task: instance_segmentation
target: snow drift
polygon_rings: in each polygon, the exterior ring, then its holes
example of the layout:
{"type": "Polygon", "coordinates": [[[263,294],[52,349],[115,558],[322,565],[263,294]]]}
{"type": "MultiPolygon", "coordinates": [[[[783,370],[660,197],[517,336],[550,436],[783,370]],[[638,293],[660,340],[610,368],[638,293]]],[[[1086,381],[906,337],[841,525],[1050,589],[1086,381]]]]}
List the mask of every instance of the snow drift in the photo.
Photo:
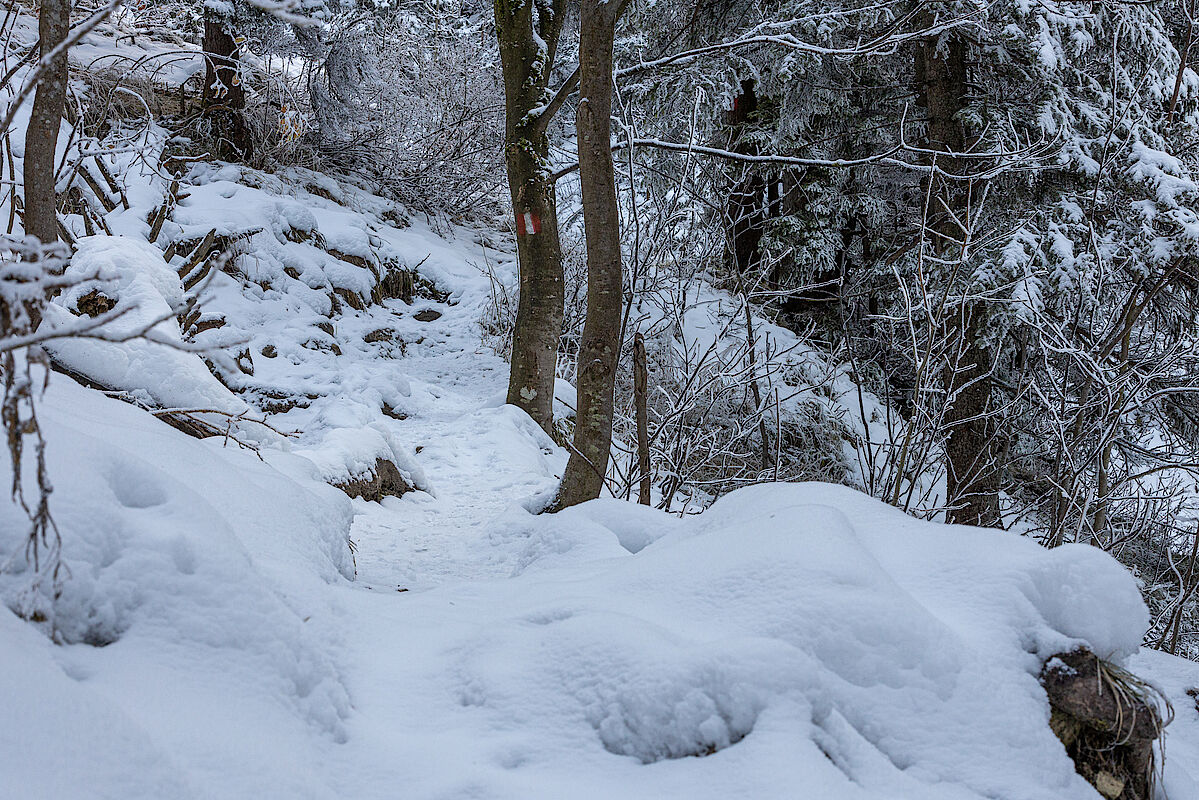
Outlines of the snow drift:
{"type": "Polygon", "coordinates": [[[1036,676],[1047,657],[1081,644],[1117,661],[1137,651],[1148,618],[1134,581],[1117,562],[1091,547],[1066,547],[1051,551],[1006,533],[921,523],[847,488],[808,484],[752,487],[729,495],[699,517],[684,522],[634,506],[599,503],[509,528],[503,539],[523,549],[514,578],[470,589],[427,592],[410,610],[414,626],[450,601],[465,627],[453,635],[428,630],[430,652],[443,653],[436,685],[419,693],[456,699],[459,734],[485,751],[469,778],[428,791],[429,796],[466,796],[470,785],[488,797],[517,797],[532,784],[542,797],[984,797],[1029,798],[1094,797],[1047,726],[1049,708],[1036,676]]]}
{"type": "MultiPolygon", "coordinates": [[[[9,616],[0,626],[0,690],[9,723],[0,728],[0,774],[16,776],[22,797],[195,797],[634,798],[1094,798],[1048,727],[1049,707],[1036,676],[1047,657],[1081,644],[1117,661],[1137,652],[1147,616],[1134,581],[1117,562],[1095,549],[1071,545],[1050,552],[1011,534],[920,522],[849,489],[821,484],[755,486],[736,492],[687,520],[611,499],[536,518],[515,504],[480,533],[507,576],[405,594],[354,587],[346,539],[350,506],[304,458],[275,452],[266,457],[189,439],[138,410],[56,376],[43,405],[69,577],[54,616],[61,640],[107,646],[54,647],[9,616]],[[64,725],[74,731],[69,769],[62,766],[55,741],[64,725]],[[143,780],[118,766],[147,763],[143,780]]],[[[6,505],[0,524],[0,555],[10,567],[0,584],[9,605],[19,602],[22,519],[6,505]]],[[[1167,764],[1171,786],[1191,786],[1181,765],[1167,764]]]]}
{"type": "MultiPolygon", "coordinates": [[[[139,684],[160,663],[187,663],[194,674],[243,682],[334,739],[344,736],[342,722],[349,710],[348,696],[326,645],[304,623],[312,590],[354,575],[348,536],[352,515],[347,497],[321,482],[311,462],[282,453],[264,453],[264,462],[252,451],[222,446],[220,438],[196,442],[140,410],[55,375],[39,406],[42,429],[48,441],[48,468],[55,485],[51,508],[61,536],[66,576],[57,600],[46,582],[31,591],[32,575],[23,553],[28,522],[15,504],[0,503],[0,597],[8,607],[47,618],[42,628],[63,645],[92,645],[61,650],[130,660],[129,677],[139,684]]],[[[21,665],[50,660],[28,654],[28,633],[15,633],[9,611],[5,610],[3,658],[21,657],[3,671],[5,722],[0,728],[0,775],[36,775],[23,797],[136,796],[124,790],[113,794],[40,794],[66,773],[56,765],[56,746],[47,739],[34,747],[29,737],[56,737],[54,719],[70,725],[78,738],[80,776],[93,767],[100,774],[119,775],[117,740],[106,742],[110,702],[80,689],[60,690],[63,679],[40,667],[28,673],[21,665]],[[28,708],[28,727],[9,715],[24,716],[16,695],[38,697],[40,706],[28,708]]],[[[11,473],[6,458],[0,468],[0,479],[8,486],[11,473]]],[[[90,674],[86,656],[77,679],[90,674]]],[[[143,785],[149,797],[157,777],[143,785]]]]}

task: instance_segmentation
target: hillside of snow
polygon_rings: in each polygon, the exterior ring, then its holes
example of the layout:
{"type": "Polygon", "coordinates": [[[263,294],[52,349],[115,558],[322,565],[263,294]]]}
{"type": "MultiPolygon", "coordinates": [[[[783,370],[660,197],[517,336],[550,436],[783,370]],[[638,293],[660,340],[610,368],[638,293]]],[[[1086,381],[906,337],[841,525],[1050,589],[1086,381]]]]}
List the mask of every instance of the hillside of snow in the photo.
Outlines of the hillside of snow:
{"type": "MultiPolygon", "coordinates": [[[[1199,710],[1185,692],[1199,682],[1199,666],[1139,648],[1148,618],[1134,579],[1112,557],[1078,544],[1049,551],[1014,534],[921,522],[850,489],[824,484],[762,485],[727,494],[702,514],[683,518],[608,498],[551,516],[533,514],[560,476],[567,454],[522,413],[503,403],[507,367],[480,342],[492,271],[511,277],[512,256],[480,234],[457,228],[442,236],[359,189],[333,184],[317,195],[301,188],[316,177],[197,168],[162,240],[152,245],[139,230],[85,240],[73,269],[90,270],[92,287],[149,315],[187,291],[163,248],[216,230],[251,244],[205,281],[203,314],[222,323],[188,335],[174,320],[162,322],[162,338],[198,347],[89,342],[52,350],[60,365],[109,394],[54,373],[39,406],[67,574],[59,599],[30,589],[28,572],[9,569],[0,578],[5,605],[53,620],[36,626],[0,609],[0,796],[29,800],[72,798],[653,798],[1096,798],[1048,726],[1049,705],[1037,676],[1048,658],[1082,644],[1156,682],[1176,707],[1160,787],[1168,800],[1199,799],[1199,710]],[[355,501],[329,485],[369,471],[379,458],[393,459],[415,488],[399,497],[355,501]],[[372,299],[379,263],[418,265],[426,296],[372,299]],[[144,406],[186,408],[230,433],[197,440],[165,424],[144,406]],[[244,350],[254,369],[235,364],[244,350]]],[[[15,506],[0,505],[0,564],[19,565],[26,522],[15,506]]],[[[57,300],[63,318],[80,314],[76,291],[57,300]]],[[[163,200],[149,193],[142,214],[163,200]]]]}

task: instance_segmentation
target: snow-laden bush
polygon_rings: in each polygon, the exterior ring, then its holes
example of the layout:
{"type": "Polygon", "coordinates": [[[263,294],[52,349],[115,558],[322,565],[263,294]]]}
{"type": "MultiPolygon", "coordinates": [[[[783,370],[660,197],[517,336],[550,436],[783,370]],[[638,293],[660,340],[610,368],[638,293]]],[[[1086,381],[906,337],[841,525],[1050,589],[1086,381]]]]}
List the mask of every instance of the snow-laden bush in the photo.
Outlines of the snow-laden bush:
{"type": "Polygon", "coordinates": [[[503,89],[499,78],[498,55],[490,25],[491,10],[477,0],[459,0],[453,3],[362,12],[358,7],[336,16],[328,27],[325,58],[309,66],[308,103],[316,125],[308,138],[321,160],[333,170],[370,179],[386,193],[425,210],[448,210],[458,217],[496,211],[502,194],[503,89]]]}

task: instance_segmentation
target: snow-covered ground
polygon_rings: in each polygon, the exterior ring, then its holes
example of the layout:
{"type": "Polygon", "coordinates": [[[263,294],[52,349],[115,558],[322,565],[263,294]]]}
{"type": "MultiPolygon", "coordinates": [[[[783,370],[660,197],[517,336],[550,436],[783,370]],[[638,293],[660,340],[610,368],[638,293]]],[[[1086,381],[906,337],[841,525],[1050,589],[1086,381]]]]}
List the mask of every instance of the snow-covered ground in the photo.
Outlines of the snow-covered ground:
{"type": "MultiPolygon", "coordinates": [[[[39,407],[66,567],[59,599],[32,588],[24,552],[25,516],[0,500],[0,800],[339,800],[861,798],[1096,798],[1048,727],[1049,705],[1036,677],[1049,656],[1082,643],[1156,683],[1175,705],[1161,786],[1165,800],[1199,800],[1199,709],[1185,691],[1199,685],[1199,665],[1139,647],[1147,618],[1134,580],[1109,556],[1079,545],[1047,551],[1016,535],[922,523],[847,488],[817,484],[748,487],[685,519],[608,498],[550,517],[529,513],[554,487],[567,455],[520,411],[503,404],[507,366],[480,341],[492,277],[511,280],[512,257],[485,232],[456,229],[443,236],[382,198],[301,169],[271,175],[226,165],[195,164],[175,201],[157,158],[166,133],[151,125],[134,150],[104,156],[132,204],[104,215],[115,236],[88,236],[81,217],[66,220],[81,240],[71,270],[88,281],[58,298],[46,324],[72,321],[91,289],[117,300],[125,331],[158,320],[155,343],[59,342],[50,348],[59,365],[149,406],[187,408],[243,441],[189,438],[142,409],[55,373],[39,407]],[[368,472],[378,457],[393,460],[417,490],[373,504],[328,486],[368,472]],[[187,289],[177,272],[210,230],[237,245],[231,263],[187,289]],[[371,297],[385,269],[417,266],[429,289],[413,302],[371,297]],[[205,291],[201,324],[188,331],[170,313],[197,286],[205,291]],[[166,203],[172,212],[151,243],[149,215],[166,203]],[[27,623],[12,608],[53,622],[27,623]]],[[[201,68],[192,46],[135,36],[118,48],[110,25],[72,50],[75,60],[123,70],[139,59],[172,91],[201,68]]],[[[704,350],[738,306],[704,286],[703,307],[682,321],[684,345],[704,350]]],[[[856,389],[843,369],[827,380],[830,412],[856,389]]],[[[17,38],[32,41],[32,20],[22,20],[17,38]]],[[[0,484],[9,486],[8,459],[0,453],[0,484]]],[[[760,327],[789,346],[787,331],[760,327]]]]}
{"type": "MultiPolygon", "coordinates": [[[[1082,643],[1159,683],[1175,705],[1163,784],[1170,800],[1199,800],[1199,712],[1185,690],[1199,684],[1199,666],[1139,649],[1147,616],[1132,578],[1110,557],[1081,545],[1046,551],[1017,535],[923,523],[844,487],[816,484],[747,487],[686,520],[610,498],[549,517],[529,513],[555,484],[567,457],[524,413],[504,404],[506,365],[480,342],[492,278],[511,279],[512,258],[485,233],[456,229],[444,237],[381,198],[303,170],[270,175],[227,166],[196,165],[154,244],[146,217],[165,201],[169,178],[113,157],[132,204],[105,217],[116,235],[82,238],[72,269],[88,281],[58,298],[45,324],[74,320],[84,293],[97,290],[130,312],[118,322],[131,328],[160,319],[154,343],[61,342],[50,349],[61,366],[148,405],[191,409],[215,424],[236,417],[232,438],[191,439],[141,409],[56,373],[39,405],[66,565],[61,598],[31,590],[23,549],[25,518],[12,504],[0,503],[0,591],[5,605],[53,620],[35,626],[0,606],[0,798],[20,799],[567,798],[1095,798],[1048,727],[1049,707],[1036,675],[1048,657],[1082,643]],[[185,256],[211,231],[238,243],[235,257],[204,280],[203,324],[187,331],[169,313],[187,294],[185,256]],[[417,490],[376,503],[351,499],[327,484],[363,476],[379,457],[393,461],[417,490]],[[374,296],[384,271],[419,265],[425,291],[413,301],[374,296]]],[[[715,334],[691,319],[686,335],[697,342],[715,334]]]]}
{"type": "MultiPolygon", "coordinates": [[[[324,376],[334,390],[277,418],[309,427],[293,454],[273,446],[254,452],[186,437],[139,409],[55,375],[42,407],[69,576],[58,606],[60,645],[4,609],[0,616],[0,798],[281,798],[1092,798],[1098,795],[1080,778],[1048,726],[1049,706],[1035,676],[1048,656],[1082,642],[1162,684],[1178,715],[1167,736],[1165,785],[1170,800],[1199,799],[1199,714],[1184,690],[1199,683],[1199,666],[1156,653],[1137,652],[1147,618],[1133,580],[1107,555],[1079,545],[1047,551],[1015,535],[922,523],[846,488],[817,484],[750,487],[685,520],[613,499],[547,517],[525,510],[553,486],[566,457],[523,413],[503,405],[505,364],[479,344],[477,322],[487,295],[479,259],[511,264],[465,236],[448,243],[417,223],[383,230],[389,246],[426,266],[453,295],[426,323],[399,300],[338,318],[338,341],[345,345],[384,323],[408,344],[401,357],[374,359],[368,347],[324,376]],[[354,417],[370,387],[399,384],[404,416],[379,429],[409,453],[426,489],[372,504],[344,497],[303,453],[319,427],[354,417]]],[[[0,505],[0,560],[17,559],[22,518],[0,505]]],[[[0,581],[9,604],[20,604],[24,573],[0,581]]]]}

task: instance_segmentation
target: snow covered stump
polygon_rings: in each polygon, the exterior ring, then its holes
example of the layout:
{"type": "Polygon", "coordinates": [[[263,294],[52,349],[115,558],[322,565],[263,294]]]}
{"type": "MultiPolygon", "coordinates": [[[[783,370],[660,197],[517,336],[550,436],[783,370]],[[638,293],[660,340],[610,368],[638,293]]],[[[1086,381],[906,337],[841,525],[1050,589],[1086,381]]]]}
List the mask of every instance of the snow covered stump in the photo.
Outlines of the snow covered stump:
{"type": "Polygon", "coordinates": [[[1066,748],[1078,771],[1108,800],[1147,800],[1152,796],[1154,772],[1154,743],[1158,741],[1165,726],[1154,699],[1156,691],[1124,670],[1100,659],[1088,650],[1082,648],[1051,658],[1042,670],[1041,681],[1049,698],[1051,709],[1050,727],[1066,748]]]}

